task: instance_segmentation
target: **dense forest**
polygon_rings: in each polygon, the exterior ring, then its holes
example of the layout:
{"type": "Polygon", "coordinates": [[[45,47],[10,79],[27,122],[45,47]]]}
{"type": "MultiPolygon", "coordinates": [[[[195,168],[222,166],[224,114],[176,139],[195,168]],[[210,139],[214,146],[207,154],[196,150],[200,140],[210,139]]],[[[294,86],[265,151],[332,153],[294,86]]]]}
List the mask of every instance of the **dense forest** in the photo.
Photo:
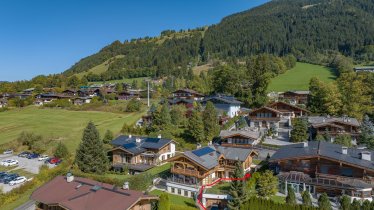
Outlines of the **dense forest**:
{"type": "Polygon", "coordinates": [[[292,54],[300,61],[327,65],[331,62],[330,58],[338,53],[351,57],[360,62],[374,61],[374,2],[369,0],[277,0],[265,4],[256,8],[226,17],[220,23],[209,27],[177,32],[170,30],[162,32],[160,37],[148,37],[122,42],[116,41],[95,54],[83,59],[63,73],[68,76],[75,73],[84,72],[118,55],[125,55],[121,58],[112,60],[108,71],[100,75],[91,74],[86,78],[91,81],[117,79],[144,76],[173,76],[186,78],[191,77],[191,67],[214,60],[219,60],[223,61],[235,59],[244,60],[250,56],[265,53],[281,56],[292,54]]]}

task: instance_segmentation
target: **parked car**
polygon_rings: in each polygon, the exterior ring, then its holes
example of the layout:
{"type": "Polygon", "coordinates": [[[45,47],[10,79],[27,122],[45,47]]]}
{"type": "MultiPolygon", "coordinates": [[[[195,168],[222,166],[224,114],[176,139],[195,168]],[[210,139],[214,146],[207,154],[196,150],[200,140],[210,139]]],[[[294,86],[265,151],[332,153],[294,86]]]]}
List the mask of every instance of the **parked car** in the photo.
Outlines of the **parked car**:
{"type": "Polygon", "coordinates": [[[39,154],[35,153],[31,153],[33,154],[30,154],[26,157],[29,159],[34,159],[39,157],[39,154]]]}
{"type": "Polygon", "coordinates": [[[13,160],[9,159],[7,160],[3,160],[0,164],[1,165],[5,166],[9,166],[18,165],[18,161],[17,160],[13,160]]]}
{"type": "Polygon", "coordinates": [[[3,181],[4,184],[9,184],[10,182],[11,181],[17,178],[18,177],[20,176],[17,174],[10,174],[4,178],[3,181]]]}
{"type": "Polygon", "coordinates": [[[49,158],[46,162],[50,164],[58,164],[62,161],[58,158],[54,157],[53,158],[49,158]]]}
{"type": "Polygon", "coordinates": [[[49,159],[49,156],[47,155],[40,155],[38,159],[38,161],[44,161],[49,159]]]}
{"type": "Polygon", "coordinates": [[[6,150],[2,153],[5,155],[9,154],[13,154],[13,150],[9,149],[6,150]]]}
{"type": "Polygon", "coordinates": [[[9,182],[9,185],[13,186],[14,185],[23,183],[27,181],[27,178],[23,176],[19,177],[18,177],[13,180],[9,182]]]}
{"type": "Polygon", "coordinates": [[[17,155],[20,157],[26,157],[32,153],[25,151],[23,152],[22,152],[19,154],[17,155]]]}

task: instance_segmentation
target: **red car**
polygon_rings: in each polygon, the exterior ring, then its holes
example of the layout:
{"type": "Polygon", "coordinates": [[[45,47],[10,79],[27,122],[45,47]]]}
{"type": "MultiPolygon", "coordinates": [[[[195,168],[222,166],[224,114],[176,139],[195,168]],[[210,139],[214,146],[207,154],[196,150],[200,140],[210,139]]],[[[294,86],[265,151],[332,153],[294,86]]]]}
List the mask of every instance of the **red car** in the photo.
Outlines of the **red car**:
{"type": "Polygon", "coordinates": [[[61,162],[62,161],[58,158],[54,157],[47,160],[47,162],[51,164],[57,164],[61,162]]]}

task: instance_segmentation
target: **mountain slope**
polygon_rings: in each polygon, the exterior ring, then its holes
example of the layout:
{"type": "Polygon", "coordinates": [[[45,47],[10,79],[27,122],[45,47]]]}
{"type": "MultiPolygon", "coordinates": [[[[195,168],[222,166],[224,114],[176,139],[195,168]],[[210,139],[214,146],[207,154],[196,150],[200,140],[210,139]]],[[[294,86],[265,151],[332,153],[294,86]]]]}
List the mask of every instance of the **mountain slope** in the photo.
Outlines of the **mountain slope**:
{"type": "Polygon", "coordinates": [[[181,32],[167,31],[162,33],[161,37],[138,39],[122,43],[117,41],[104,48],[99,52],[81,60],[64,73],[70,75],[87,71],[113,57],[119,55],[126,55],[110,63],[108,70],[100,75],[104,80],[143,76],[164,76],[171,75],[189,78],[192,74],[188,67],[203,63],[212,58],[216,57],[220,59],[241,58],[260,53],[269,53],[278,55],[293,54],[300,60],[318,63],[327,53],[336,52],[359,59],[374,59],[374,2],[370,0],[275,0],[256,8],[226,17],[218,25],[181,32]]]}

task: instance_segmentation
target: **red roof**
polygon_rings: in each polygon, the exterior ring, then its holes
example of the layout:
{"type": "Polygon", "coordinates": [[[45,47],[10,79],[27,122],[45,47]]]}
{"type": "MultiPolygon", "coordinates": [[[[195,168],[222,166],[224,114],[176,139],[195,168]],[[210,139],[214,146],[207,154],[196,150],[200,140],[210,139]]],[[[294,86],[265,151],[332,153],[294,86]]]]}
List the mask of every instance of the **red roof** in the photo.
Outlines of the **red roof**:
{"type": "Polygon", "coordinates": [[[69,209],[79,209],[102,210],[102,209],[121,210],[128,209],[135,205],[138,201],[144,199],[154,200],[159,199],[155,196],[145,195],[140,191],[117,189],[112,185],[84,178],[76,177],[71,183],[67,182],[65,177],[59,176],[45,184],[33,192],[30,199],[49,205],[57,205],[69,209]]]}

